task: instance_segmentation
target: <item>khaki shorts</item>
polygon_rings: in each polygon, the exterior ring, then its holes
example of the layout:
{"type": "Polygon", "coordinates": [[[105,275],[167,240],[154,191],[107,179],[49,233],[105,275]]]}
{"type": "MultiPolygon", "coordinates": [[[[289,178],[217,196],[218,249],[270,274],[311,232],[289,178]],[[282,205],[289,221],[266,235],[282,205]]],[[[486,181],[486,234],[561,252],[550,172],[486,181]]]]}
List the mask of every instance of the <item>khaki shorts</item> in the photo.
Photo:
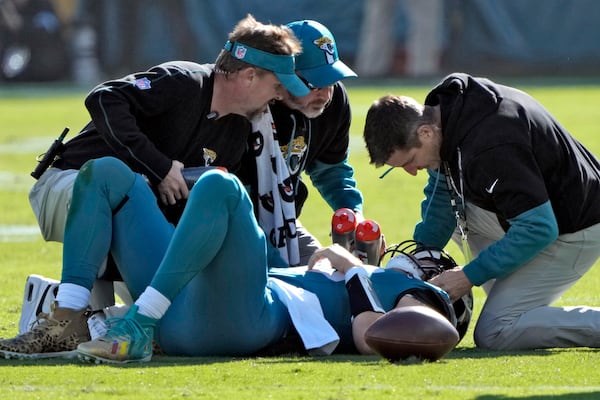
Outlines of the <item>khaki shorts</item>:
{"type": "MultiPolygon", "coordinates": [[[[65,226],[68,210],[71,204],[72,192],[75,180],[79,171],[74,169],[62,170],[55,168],[49,168],[34,185],[30,191],[29,196],[30,203],[39,225],[43,238],[47,241],[54,241],[63,243],[65,226]]],[[[114,291],[118,294],[122,301],[131,305],[133,301],[124,283],[120,282],[113,282],[100,279],[95,281],[91,292],[90,305],[94,310],[103,308],[115,304],[114,291]]],[[[107,265],[105,260],[99,268],[98,277],[103,276],[107,265]]]]}
{"type": "Polygon", "coordinates": [[[78,172],[78,170],[71,169],[67,170],[62,170],[55,168],[51,168],[46,171],[34,185],[29,193],[29,198],[30,204],[38,222],[42,236],[47,241],[63,242],[66,217],[71,201],[73,185],[78,172]]]}

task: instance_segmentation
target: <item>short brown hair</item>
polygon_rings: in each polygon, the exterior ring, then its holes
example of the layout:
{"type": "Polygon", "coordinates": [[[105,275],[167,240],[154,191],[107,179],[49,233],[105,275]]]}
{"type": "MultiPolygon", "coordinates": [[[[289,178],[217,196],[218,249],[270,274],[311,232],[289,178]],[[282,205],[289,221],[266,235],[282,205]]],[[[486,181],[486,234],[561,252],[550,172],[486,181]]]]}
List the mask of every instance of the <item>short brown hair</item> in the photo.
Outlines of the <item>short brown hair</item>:
{"type": "MultiPolygon", "coordinates": [[[[292,55],[300,53],[302,49],[301,44],[290,29],[283,25],[263,24],[259,22],[249,13],[245,18],[239,21],[232,32],[230,32],[228,38],[231,43],[237,42],[242,43],[253,48],[274,54],[283,55],[292,55]]],[[[233,57],[229,51],[222,49],[216,61],[216,68],[225,72],[235,72],[252,65],[233,57]]]]}
{"type": "Polygon", "coordinates": [[[363,135],[370,158],[370,163],[380,167],[386,162],[395,150],[407,150],[421,145],[416,132],[417,128],[424,123],[423,118],[423,111],[424,107],[412,98],[406,96],[386,95],[373,102],[367,113],[363,135]]]}

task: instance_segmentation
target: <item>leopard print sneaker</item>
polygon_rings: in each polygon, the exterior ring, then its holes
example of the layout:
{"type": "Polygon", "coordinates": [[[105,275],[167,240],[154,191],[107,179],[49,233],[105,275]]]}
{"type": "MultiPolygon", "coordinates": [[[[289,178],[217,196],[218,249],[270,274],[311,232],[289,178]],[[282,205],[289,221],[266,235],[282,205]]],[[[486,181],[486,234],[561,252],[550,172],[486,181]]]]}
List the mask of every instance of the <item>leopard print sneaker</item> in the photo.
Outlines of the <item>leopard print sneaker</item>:
{"type": "Polygon", "coordinates": [[[11,339],[0,340],[0,355],[5,358],[30,359],[53,358],[59,357],[68,358],[75,357],[78,344],[89,341],[90,337],[87,321],[87,313],[85,309],[75,310],[59,307],[53,302],[50,314],[40,313],[32,329],[11,339]]]}

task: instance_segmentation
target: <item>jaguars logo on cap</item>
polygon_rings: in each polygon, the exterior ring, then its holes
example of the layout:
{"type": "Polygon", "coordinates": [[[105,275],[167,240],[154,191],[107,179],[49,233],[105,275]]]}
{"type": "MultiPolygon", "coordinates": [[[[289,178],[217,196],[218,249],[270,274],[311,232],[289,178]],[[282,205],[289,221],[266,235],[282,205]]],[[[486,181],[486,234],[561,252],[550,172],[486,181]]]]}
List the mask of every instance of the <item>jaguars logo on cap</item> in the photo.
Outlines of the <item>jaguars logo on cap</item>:
{"type": "Polygon", "coordinates": [[[324,51],[327,63],[332,65],[335,61],[335,48],[334,43],[332,39],[326,36],[323,36],[313,41],[313,42],[318,48],[324,51]]]}

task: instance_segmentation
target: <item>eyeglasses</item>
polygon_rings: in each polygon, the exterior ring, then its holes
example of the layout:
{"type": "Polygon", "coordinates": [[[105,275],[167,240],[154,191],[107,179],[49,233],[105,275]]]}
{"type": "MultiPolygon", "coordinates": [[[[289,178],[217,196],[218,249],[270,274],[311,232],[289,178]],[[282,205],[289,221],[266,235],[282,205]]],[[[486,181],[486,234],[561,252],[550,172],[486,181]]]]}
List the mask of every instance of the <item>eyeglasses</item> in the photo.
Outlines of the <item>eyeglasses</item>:
{"type": "Polygon", "coordinates": [[[305,84],[310,91],[318,91],[324,89],[326,89],[332,86],[334,84],[326,86],[322,87],[316,87],[313,85],[303,77],[301,75],[297,75],[301,81],[305,84]]]}
{"type": "Polygon", "coordinates": [[[309,90],[314,91],[319,89],[314,86],[303,77],[301,75],[297,75],[302,82],[306,85],[309,90]]]}

